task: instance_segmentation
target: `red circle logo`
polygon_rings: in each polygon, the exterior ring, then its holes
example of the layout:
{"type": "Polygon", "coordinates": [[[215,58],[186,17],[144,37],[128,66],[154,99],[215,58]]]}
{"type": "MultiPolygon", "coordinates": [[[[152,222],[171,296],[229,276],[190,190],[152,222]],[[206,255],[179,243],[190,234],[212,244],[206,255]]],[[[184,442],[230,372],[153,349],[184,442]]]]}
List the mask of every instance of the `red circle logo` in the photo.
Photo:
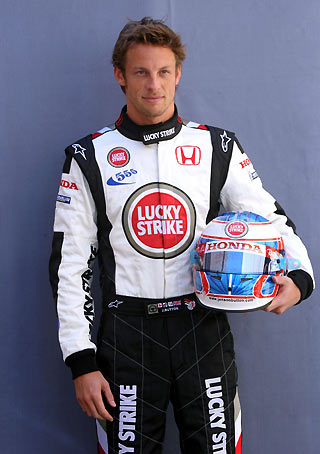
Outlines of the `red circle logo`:
{"type": "Polygon", "coordinates": [[[245,236],[248,231],[248,224],[243,221],[232,221],[227,224],[225,231],[226,235],[232,238],[240,238],[244,236],[245,236]]]}
{"type": "Polygon", "coordinates": [[[114,167],[122,167],[129,163],[130,157],[129,151],[127,149],[120,147],[116,147],[111,150],[108,154],[107,159],[110,165],[114,167]]]}
{"type": "Polygon", "coordinates": [[[129,242],[138,252],[149,257],[156,258],[170,258],[180,254],[190,245],[194,237],[195,221],[195,212],[193,204],[187,195],[179,189],[164,183],[151,183],[139,189],[131,195],[126,204],[123,211],[123,224],[126,235],[129,242]]]}

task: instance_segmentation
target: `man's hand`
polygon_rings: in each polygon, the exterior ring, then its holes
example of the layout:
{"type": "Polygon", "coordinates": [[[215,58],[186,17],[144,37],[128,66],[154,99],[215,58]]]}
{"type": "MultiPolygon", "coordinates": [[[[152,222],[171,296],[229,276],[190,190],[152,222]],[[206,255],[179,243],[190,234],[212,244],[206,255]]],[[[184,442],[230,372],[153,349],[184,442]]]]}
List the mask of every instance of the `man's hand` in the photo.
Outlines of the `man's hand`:
{"type": "Polygon", "coordinates": [[[108,402],[112,407],[116,406],[113,395],[112,395],[109,384],[102,375],[100,371],[95,371],[90,373],[79,376],[74,381],[75,391],[77,399],[83,411],[87,413],[88,416],[91,416],[97,419],[101,419],[113,421],[112,417],[106,410],[102,397],[102,393],[104,394],[108,402]]]}
{"type": "Polygon", "coordinates": [[[286,276],[275,276],[272,278],[275,283],[279,285],[279,289],[276,297],[272,301],[264,310],[268,312],[273,312],[277,314],[282,314],[286,310],[293,306],[300,300],[301,296],[300,290],[294,283],[292,279],[286,276]]]}

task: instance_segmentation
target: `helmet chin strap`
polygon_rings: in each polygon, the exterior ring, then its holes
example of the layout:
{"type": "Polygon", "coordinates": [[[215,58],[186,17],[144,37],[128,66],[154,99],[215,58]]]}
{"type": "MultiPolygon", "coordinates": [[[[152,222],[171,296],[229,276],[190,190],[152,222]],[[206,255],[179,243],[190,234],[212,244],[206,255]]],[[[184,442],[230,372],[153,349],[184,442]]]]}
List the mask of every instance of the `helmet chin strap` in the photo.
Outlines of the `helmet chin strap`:
{"type": "Polygon", "coordinates": [[[292,258],[288,258],[286,259],[287,265],[287,271],[291,271],[300,268],[301,262],[299,259],[292,258]]]}

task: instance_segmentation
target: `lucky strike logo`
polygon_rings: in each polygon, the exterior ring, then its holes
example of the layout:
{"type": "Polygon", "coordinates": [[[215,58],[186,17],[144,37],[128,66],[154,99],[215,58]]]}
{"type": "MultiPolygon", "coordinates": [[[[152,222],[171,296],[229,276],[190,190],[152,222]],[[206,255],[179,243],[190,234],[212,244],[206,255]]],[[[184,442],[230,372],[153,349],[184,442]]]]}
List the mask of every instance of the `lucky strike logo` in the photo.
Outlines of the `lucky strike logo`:
{"type": "Polygon", "coordinates": [[[132,215],[132,222],[134,231],[144,244],[154,248],[163,248],[167,249],[173,246],[183,238],[187,230],[187,215],[186,210],[179,200],[168,194],[161,194],[157,192],[143,197],[133,210],[132,215]]]}
{"type": "Polygon", "coordinates": [[[146,256],[154,258],[173,257],[180,254],[189,246],[192,241],[194,236],[195,218],[195,211],[192,203],[188,196],[179,189],[167,184],[161,183],[152,183],[141,188],[130,196],[126,204],[123,213],[123,223],[125,232],[129,242],[137,251],[146,256]]]}
{"type": "Polygon", "coordinates": [[[109,151],[107,158],[109,164],[113,166],[114,167],[122,167],[126,165],[129,161],[130,159],[130,155],[128,150],[124,148],[120,147],[116,147],[109,151]]]}
{"type": "Polygon", "coordinates": [[[232,238],[240,238],[244,236],[245,236],[248,231],[248,225],[243,221],[230,221],[225,228],[225,231],[226,235],[232,238]]]}

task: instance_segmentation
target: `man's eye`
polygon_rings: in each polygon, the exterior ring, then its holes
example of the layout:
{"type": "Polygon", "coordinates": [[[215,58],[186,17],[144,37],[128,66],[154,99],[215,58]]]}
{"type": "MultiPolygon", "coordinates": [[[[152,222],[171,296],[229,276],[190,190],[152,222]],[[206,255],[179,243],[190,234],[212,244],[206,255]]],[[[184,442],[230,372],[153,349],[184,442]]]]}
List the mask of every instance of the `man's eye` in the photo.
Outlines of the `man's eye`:
{"type": "Polygon", "coordinates": [[[141,70],[137,71],[137,74],[141,74],[144,75],[145,73],[145,71],[144,70],[141,70]]]}
{"type": "Polygon", "coordinates": [[[167,74],[170,72],[167,70],[161,70],[161,73],[163,74],[167,74]]]}

